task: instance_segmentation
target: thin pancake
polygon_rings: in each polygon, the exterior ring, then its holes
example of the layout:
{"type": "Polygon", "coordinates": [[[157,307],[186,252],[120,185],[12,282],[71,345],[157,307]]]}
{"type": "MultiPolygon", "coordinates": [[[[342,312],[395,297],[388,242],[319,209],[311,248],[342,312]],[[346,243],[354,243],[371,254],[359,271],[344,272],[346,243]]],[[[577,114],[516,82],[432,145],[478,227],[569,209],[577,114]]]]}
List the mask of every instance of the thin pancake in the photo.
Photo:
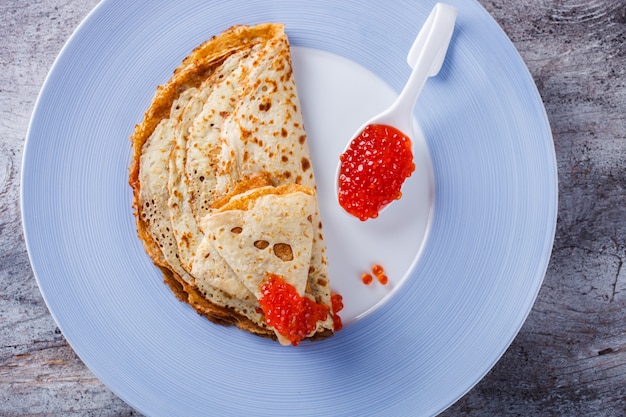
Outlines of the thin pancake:
{"type": "MultiPolygon", "coordinates": [[[[148,254],[163,271],[165,280],[179,297],[215,322],[230,323],[257,334],[275,337],[259,312],[254,288],[246,285],[242,277],[243,271],[252,269],[260,275],[267,262],[246,264],[250,254],[238,260],[233,246],[231,253],[220,252],[215,243],[218,238],[210,219],[203,223],[204,217],[231,221],[245,220],[247,224],[272,228],[300,248],[294,281],[319,302],[330,306],[330,291],[319,211],[315,194],[315,183],[291,67],[288,41],[281,24],[264,24],[255,26],[236,26],[200,45],[182,63],[168,82],[158,88],[152,103],[132,136],[133,150],[129,181],[133,189],[138,233],[148,254]],[[279,230],[283,226],[270,217],[276,214],[265,205],[264,200],[292,202],[284,206],[308,215],[291,229],[306,230],[306,239],[279,230]],[[254,194],[260,205],[251,212],[259,211],[269,218],[256,223],[244,212],[234,217],[233,205],[254,194]],[[311,192],[303,193],[294,189],[284,191],[295,184],[304,184],[311,192]],[[255,189],[272,189],[272,197],[260,198],[255,189]]],[[[332,318],[321,324],[314,338],[332,335],[332,318]]]]}
{"type": "Polygon", "coordinates": [[[287,194],[273,193],[260,193],[255,190],[252,196],[246,194],[241,198],[252,199],[245,209],[229,209],[229,206],[206,216],[203,221],[203,228],[208,231],[206,240],[213,241],[216,251],[228,264],[244,284],[257,298],[261,298],[261,287],[268,273],[280,274],[301,295],[305,294],[312,248],[312,236],[313,228],[310,220],[315,206],[315,195],[302,192],[292,192],[287,194]]]}

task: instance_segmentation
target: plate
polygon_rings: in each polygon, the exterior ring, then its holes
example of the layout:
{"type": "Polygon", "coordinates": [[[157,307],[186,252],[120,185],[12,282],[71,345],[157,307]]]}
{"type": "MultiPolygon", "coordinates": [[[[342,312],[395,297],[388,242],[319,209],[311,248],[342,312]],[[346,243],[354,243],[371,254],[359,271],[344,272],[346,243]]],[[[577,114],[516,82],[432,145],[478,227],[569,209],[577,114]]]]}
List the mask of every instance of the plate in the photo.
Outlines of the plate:
{"type": "Polygon", "coordinates": [[[50,311],[70,344],[87,366],[122,399],[145,415],[338,415],[435,415],[454,403],[487,373],[511,343],[532,307],[547,268],[555,232],[557,205],[557,178],[554,145],[542,101],[528,71],[511,42],[477,1],[450,1],[459,11],[455,33],[440,75],[427,81],[414,115],[421,129],[417,152],[426,168],[398,205],[387,210],[393,218],[368,224],[368,238],[381,241],[373,243],[353,236],[349,219],[334,218],[327,176],[336,159],[325,151],[327,141],[340,141],[374,111],[393,99],[409,76],[405,55],[435,1],[398,2],[382,7],[378,1],[210,1],[193,0],[138,2],[104,0],[93,10],[67,42],[48,75],[33,112],[24,150],[22,177],[22,215],[27,247],[35,276],[50,311]],[[346,328],[328,340],[288,348],[232,328],[215,326],[175,299],[144,252],[135,231],[127,169],[130,159],[129,136],[159,86],[194,46],[234,24],[251,24],[269,21],[283,22],[294,49],[294,67],[319,185],[329,249],[332,282],[342,287],[348,320],[346,328]],[[356,269],[380,255],[393,283],[387,288],[360,284],[356,269]],[[333,79],[342,89],[329,89],[333,79]],[[330,112],[340,102],[346,106],[330,112]]]}

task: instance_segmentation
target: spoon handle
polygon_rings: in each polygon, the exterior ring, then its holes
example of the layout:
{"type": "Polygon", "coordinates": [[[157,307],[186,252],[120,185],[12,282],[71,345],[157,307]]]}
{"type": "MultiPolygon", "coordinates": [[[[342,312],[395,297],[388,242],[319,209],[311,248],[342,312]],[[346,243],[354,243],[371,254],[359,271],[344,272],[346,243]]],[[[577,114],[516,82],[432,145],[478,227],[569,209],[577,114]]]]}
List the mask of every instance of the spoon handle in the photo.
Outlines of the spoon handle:
{"type": "Polygon", "coordinates": [[[441,67],[453,33],[455,22],[458,12],[456,8],[443,3],[437,3],[424,24],[412,46],[407,57],[407,61],[413,70],[405,86],[393,105],[391,111],[402,113],[410,120],[412,116],[414,107],[418,97],[427,79],[437,74],[441,67]]]}

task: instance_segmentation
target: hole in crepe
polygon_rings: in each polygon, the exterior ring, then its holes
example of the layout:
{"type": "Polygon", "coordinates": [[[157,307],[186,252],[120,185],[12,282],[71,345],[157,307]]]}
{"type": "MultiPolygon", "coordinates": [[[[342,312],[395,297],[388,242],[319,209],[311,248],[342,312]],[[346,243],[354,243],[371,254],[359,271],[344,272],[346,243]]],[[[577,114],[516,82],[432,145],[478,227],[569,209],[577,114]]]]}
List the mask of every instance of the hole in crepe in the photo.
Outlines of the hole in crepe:
{"type": "Polygon", "coordinates": [[[231,230],[231,232],[235,234],[239,234],[242,233],[242,227],[233,227],[231,230]]]}
{"type": "Polygon", "coordinates": [[[285,243],[276,243],[273,247],[274,254],[280,259],[283,261],[290,261],[294,259],[293,253],[292,249],[290,245],[285,243]]]}
{"type": "Polygon", "coordinates": [[[269,245],[269,242],[268,242],[264,240],[258,240],[253,243],[253,244],[255,247],[261,250],[262,250],[266,249],[269,245]]]}

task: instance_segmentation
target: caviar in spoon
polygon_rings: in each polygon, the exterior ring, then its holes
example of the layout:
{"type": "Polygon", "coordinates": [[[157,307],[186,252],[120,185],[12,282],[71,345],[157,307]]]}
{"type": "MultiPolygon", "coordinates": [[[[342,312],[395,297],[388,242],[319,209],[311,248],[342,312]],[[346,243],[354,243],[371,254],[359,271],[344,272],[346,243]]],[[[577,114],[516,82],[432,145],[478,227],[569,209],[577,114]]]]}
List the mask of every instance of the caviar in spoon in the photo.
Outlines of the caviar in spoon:
{"type": "Polygon", "coordinates": [[[347,212],[363,221],[372,218],[376,218],[381,209],[401,197],[401,188],[404,182],[415,170],[413,159],[411,140],[399,130],[387,125],[377,124],[370,124],[351,142],[346,150],[340,157],[340,166],[338,194],[339,203],[347,212]]]}

